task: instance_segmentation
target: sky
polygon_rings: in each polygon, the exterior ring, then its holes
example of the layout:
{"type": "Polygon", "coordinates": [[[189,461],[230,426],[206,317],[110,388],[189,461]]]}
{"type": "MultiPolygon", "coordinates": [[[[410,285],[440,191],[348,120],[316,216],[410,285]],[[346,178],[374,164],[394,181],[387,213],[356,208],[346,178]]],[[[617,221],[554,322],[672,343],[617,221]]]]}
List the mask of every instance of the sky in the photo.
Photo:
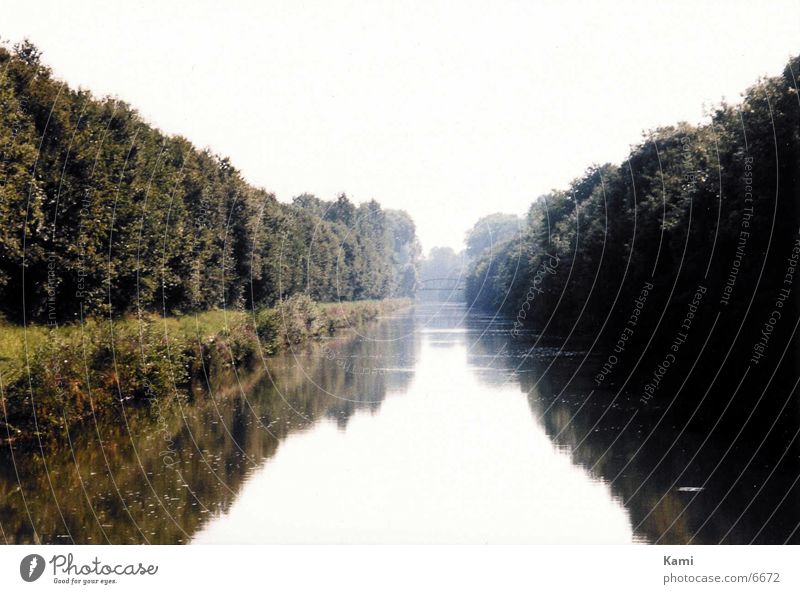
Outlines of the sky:
{"type": "Polygon", "coordinates": [[[282,201],[307,191],[328,200],[344,192],[357,203],[374,198],[389,208],[403,208],[414,218],[424,249],[443,244],[460,250],[465,233],[481,216],[495,212],[524,213],[534,199],[554,188],[563,188],[592,163],[621,162],[643,130],[680,121],[701,122],[708,108],[724,98],[733,103],[759,76],[779,74],[790,55],[800,53],[800,2],[793,0],[756,3],[749,0],[648,2],[440,1],[394,1],[299,0],[249,2],[165,1],[69,1],[7,2],[0,18],[0,37],[13,42],[30,37],[59,78],[100,95],[115,95],[136,107],[151,124],[230,158],[248,181],[275,193],[282,201]]]}

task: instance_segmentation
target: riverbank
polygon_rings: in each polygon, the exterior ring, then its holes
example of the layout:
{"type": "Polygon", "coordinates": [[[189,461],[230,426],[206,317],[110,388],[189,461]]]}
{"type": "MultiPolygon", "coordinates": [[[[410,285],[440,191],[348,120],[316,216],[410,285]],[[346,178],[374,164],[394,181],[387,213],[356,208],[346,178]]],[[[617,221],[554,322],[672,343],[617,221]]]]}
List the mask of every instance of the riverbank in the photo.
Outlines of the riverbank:
{"type": "Polygon", "coordinates": [[[0,331],[0,441],[57,440],[66,430],[93,415],[103,415],[119,403],[145,402],[166,395],[190,398],[192,382],[218,373],[232,366],[247,368],[258,357],[334,335],[346,328],[359,326],[389,312],[409,307],[412,302],[408,299],[330,303],[316,303],[304,295],[295,295],[276,307],[252,311],[215,310],[182,316],[164,317],[149,313],[112,320],[89,319],[83,323],[60,326],[32,325],[26,327],[3,323],[0,331]]]}

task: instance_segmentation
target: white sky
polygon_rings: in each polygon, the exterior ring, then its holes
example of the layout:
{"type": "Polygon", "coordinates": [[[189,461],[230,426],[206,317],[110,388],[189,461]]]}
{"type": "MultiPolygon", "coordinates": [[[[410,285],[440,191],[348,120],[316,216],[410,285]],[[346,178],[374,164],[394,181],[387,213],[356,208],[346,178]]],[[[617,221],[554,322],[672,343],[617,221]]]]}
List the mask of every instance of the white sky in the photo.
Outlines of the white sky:
{"type": "Polygon", "coordinates": [[[800,3],[796,0],[765,2],[719,0],[660,3],[612,1],[597,2],[333,1],[200,2],[17,1],[5,3],[0,14],[0,36],[15,42],[28,35],[44,52],[44,60],[67,82],[127,100],[155,125],[229,157],[249,181],[275,192],[282,201],[307,190],[329,200],[342,191],[358,202],[374,198],[389,207],[406,209],[415,219],[424,248],[447,244],[459,249],[465,232],[480,216],[499,211],[523,213],[535,197],[578,176],[591,162],[620,161],[644,129],[681,120],[700,121],[705,106],[726,97],[732,101],[762,74],[778,74],[791,54],[800,52],[800,3]]]}

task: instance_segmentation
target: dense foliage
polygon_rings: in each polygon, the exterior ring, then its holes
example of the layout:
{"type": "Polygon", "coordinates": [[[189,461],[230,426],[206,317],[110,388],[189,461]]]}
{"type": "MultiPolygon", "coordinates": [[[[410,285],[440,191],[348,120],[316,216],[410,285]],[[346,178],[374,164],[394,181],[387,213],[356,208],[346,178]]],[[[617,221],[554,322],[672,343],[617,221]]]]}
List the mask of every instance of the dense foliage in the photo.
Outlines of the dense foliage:
{"type": "Polygon", "coordinates": [[[495,213],[481,218],[467,231],[465,240],[466,246],[466,255],[472,259],[476,258],[487,252],[495,249],[508,240],[520,236],[524,227],[524,222],[518,215],[499,213],[495,213]]]}
{"type": "Polygon", "coordinates": [[[51,75],[34,46],[25,41],[11,51],[0,47],[0,305],[9,320],[70,321],[85,315],[119,315],[135,309],[174,313],[226,307],[270,306],[286,296],[301,292],[318,301],[372,299],[412,294],[415,285],[418,250],[413,222],[405,213],[382,209],[375,201],[356,206],[342,196],[332,204],[304,195],[292,205],[279,203],[272,194],[247,184],[228,160],[192,146],[185,138],[167,136],[144,121],[133,108],[114,98],[96,99],[87,91],[71,89],[51,75]]]}
{"type": "MultiPolygon", "coordinates": [[[[705,289],[699,314],[711,324],[717,311],[721,317],[714,334],[730,342],[738,337],[755,340],[785,288],[792,293],[783,310],[797,312],[795,273],[800,191],[800,107],[797,78],[800,74],[800,58],[793,58],[779,77],[762,79],[745,93],[739,105],[721,104],[712,111],[708,122],[697,126],[684,123],[647,132],[622,165],[593,166],[563,191],[553,191],[532,203],[522,235],[484,252],[470,266],[467,283],[467,301],[483,308],[505,311],[525,328],[565,336],[601,336],[606,343],[617,340],[624,325],[637,310],[636,302],[649,285],[647,306],[642,309],[635,341],[645,342],[657,328],[670,335],[687,314],[700,286],[705,289]]],[[[787,316],[781,330],[788,334],[797,316],[787,316]]]]}

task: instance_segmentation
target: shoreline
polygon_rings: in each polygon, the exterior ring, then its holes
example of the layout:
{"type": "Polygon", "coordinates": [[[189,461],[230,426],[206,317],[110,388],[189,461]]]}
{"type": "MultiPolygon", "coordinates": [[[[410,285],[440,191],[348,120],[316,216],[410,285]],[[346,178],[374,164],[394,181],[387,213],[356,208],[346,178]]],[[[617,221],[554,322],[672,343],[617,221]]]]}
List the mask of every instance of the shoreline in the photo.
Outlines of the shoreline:
{"type": "Polygon", "coordinates": [[[170,394],[188,400],[196,398],[192,384],[215,376],[233,367],[249,367],[258,356],[269,357],[289,348],[310,344],[335,335],[347,327],[358,327],[383,315],[413,306],[413,300],[404,298],[327,303],[318,303],[303,295],[294,295],[275,307],[251,311],[213,310],[180,316],[162,317],[151,313],[111,320],[89,319],[83,323],[54,327],[50,325],[19,326],[3,324],[4,333],[11,338],[0,347],[0,443],[11,445],[34,443],[54,443],[92,416],[101,416],[114,411],[120,404],[158,402],[161,395],[170,394]]]}

